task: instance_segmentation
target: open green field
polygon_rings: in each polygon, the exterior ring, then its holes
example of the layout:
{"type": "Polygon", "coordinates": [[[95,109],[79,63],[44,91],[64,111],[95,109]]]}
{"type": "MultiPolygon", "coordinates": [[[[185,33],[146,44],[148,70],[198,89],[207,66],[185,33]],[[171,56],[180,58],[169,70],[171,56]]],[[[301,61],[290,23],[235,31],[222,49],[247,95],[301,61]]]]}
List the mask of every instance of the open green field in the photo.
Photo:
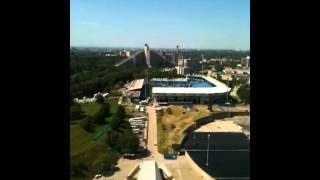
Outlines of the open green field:
{"type": "Polygon", "coordinates": [[[90,115],[91,116],[98,112],[100,107],[101,107],[101,105],[97,103],[83,103],[85,104],[80,104],[81,109],[83,110],[87,117],[88,116],[90,115]]]}
{"type": "Polygon", "coordinates": [[[179,106],[174,105],[170,106],[171,112],[166,110],[157,111],[157,124],[158,146],[158,150],[160,153],[171,152],[173,151],[172,144],[180,144],[184,135],[183,132],[186,128],[193,124],[194,121],[201,118],[211,115],[213,112],[207,111],[207,106],[194,106],[195,110],[187,110],[179,106]]]}
{"type": "Polygon", "coordinates": [[[84,130],[81,126],[77,125],[71,125],[70,128],[70,155],[76,154],[76,153],[80,152],[86,148],[94,144],[94,142],[92,139],[90,134],[84,130]]]}

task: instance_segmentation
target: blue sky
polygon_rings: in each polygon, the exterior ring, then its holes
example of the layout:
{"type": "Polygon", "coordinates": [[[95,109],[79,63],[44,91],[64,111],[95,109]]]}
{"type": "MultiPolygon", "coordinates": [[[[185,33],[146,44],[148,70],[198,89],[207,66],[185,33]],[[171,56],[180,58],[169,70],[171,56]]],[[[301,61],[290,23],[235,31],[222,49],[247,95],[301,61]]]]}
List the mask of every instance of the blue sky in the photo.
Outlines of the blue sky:
{"type": "Polygon", "coordinates": [[[201,49],[205,48],[214,49],[250,49],[250,0],[71,0],[70,19],[70,46],[90,46],[113,47],[142,47],[147,42],[151,48],[172,48],[178,45],[182,48],[197,48],[201,49]]]}

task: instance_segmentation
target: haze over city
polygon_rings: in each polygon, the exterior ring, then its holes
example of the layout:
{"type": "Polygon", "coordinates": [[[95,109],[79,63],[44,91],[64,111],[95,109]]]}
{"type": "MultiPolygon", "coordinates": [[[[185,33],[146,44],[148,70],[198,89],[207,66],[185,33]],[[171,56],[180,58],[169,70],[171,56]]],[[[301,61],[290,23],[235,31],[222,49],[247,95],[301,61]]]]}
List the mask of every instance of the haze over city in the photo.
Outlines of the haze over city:
{"type": "Polygon", "coordinates": [[[173,1],[169,0],[156,1],[138,0],[140,1],[126,0],[121,1],[115,0],[101,1],[71,0],[70,30],[70,46],[105,47],[141,47],[147,42],[151,48],[173,48],[178,44],[183,48],[206,49],[231,49],[250,50],[250,0],[244,0],[238,1],[230,0],[203,0],[199,1],[193,0],[186,0],[182,1],[178,0],[173,1]]]}

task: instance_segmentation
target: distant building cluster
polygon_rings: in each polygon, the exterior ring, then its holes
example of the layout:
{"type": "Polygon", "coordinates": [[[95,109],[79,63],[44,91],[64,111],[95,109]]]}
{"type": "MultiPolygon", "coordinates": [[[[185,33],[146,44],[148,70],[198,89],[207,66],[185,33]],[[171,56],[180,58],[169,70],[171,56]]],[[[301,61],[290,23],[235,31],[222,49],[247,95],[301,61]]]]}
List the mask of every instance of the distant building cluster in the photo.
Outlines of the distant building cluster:
{"type": "Polygon", "coordinates": [[[74,98],[74,102],[79,103],[93,103],[97,101],[97,99],[98,95],[102,95],[104,98],[108,96],[109,93],[102,93],[98,92],[97,94],[96,92],[92,98],[85,97],[85,95],[82,99],[76,98],[74,98]]]}
{"type": "Polygon", "coordinates": [[[240,74],[238,75],[246,74],[250,74],[250,69],[248,68],[237,68],[225,67],[223,71],[225,74],[240,74]]]}
{"type": "Polygon", "coordinates": [[[128,57],[132,56],[132,52],[128,50],[124,49],[122,49],[119,53],[119,55],[124,57],[128,57]]]}
{"type": "Polygon", "coordinates": [[[247,58],[242,58],[241,61],[241,65],[244,67],[250,67],[250,56],[245,57],[247,58]]]}

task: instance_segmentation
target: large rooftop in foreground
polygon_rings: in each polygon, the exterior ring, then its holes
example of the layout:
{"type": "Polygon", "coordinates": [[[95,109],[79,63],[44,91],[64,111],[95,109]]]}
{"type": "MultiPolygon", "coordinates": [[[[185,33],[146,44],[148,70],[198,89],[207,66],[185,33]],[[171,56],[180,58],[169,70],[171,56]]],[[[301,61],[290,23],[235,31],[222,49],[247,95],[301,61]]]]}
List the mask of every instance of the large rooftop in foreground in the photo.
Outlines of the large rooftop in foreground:
{"type": "Polygon", "coordinates": [[[228,91],[232,90],[223,83],[211,77],[206,76],[202,76],[200,77],[192,77],[178,78],[172,79],[160,78],[156,78],[152,79],[152,92],[155,94],[212,94],[219,93],[217,94],[223,93],[230,92],[228,91]]]}
{"type": "Polygon", "coordinates": [[[213,177],[217,180],[228,179],[236,180],[237,179],[250,179],[250,142],[246,135],[242,133],[236,132],[194,132],[187,135],[184,143],[183,148],[187,150],[188,153],[194,162],[203,170],[208,174],[213,177]],[[207,136],[210,134],[210,137],[207,136]]]}

